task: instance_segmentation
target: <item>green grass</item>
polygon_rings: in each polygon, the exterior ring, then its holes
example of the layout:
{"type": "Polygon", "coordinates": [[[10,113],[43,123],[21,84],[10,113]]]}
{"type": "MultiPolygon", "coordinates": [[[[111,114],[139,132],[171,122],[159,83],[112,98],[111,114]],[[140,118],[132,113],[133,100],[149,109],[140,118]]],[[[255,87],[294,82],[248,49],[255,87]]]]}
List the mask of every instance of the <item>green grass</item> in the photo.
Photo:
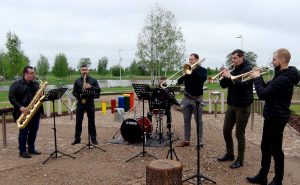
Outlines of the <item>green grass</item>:
{"type": "MultiPolygon", "coordinates": [[[[209,97],[208,92],[210,91],[217,90],[223,92],[225,100],[226,100],[227,94],[227,89],[222,89],[218,83],[213,83],[215,84],[205,84],[205,85],[207,88],[208,89],[204,91],[204,100],[208,101],[209,97]]],[[[102,92],[114,92],[119,93],[121,94],[123,92],[133,91],[133,89],[130,85],[130,87],[120,87],[104,88],[103,87],[102,92]]],[[[11,107],[11,104],[9,103],[8,96],[8,92],[0,92],[0,108],[7,107],[11,107]]],[[[298,115],[300,115],[300,105],[291,105],[290,108],[292,111],[298,115]]],[[[297,88],[295,88],[294,93],[293,100],[300,100],[300,91],[299,87],[297,88]]],[[[176,94],[176,98],[178,99],[182,99],[183,98],[183,94],[181,92],[180,94],[176,94]]],[[[99,102],[96,103],[96,108],[100,108],[101,107],[101,103],[99,102]]],[[[208,110],[208,106],[207,105],[204,109],[204,110],[208,110]]],[[[67,110],[63,105],[63,111],[65,111],[67,110]]],[[[219,112],[221,109],[219,104],[218,108],[219,112]]],[[[226,109],[226,104],[225,106],[225,111],[226,109]]],[[[109,104],[106,106],[110,106],[109,104]]]]}

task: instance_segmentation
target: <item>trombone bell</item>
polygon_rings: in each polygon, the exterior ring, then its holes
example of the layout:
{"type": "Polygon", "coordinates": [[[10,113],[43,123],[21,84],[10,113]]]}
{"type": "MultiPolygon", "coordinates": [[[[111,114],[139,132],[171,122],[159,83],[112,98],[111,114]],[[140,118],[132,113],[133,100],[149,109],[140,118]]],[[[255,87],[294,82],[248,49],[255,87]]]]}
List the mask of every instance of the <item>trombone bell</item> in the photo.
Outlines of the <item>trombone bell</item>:
{"type": "Polygon", "coordinates": [[[184,64],[182,69],[181,69],[172,75],[167,79],[161,83],[160,87],[163,88],[167,88],[172,85],[173,85],[173,81],[177,82],[179,78],[180,78],[185,75],[190,75],[195,67],[200,64],[204,62],[205,60],[205,58],[201,59],[203,60],[199,60],[195,63],[191,65],[189,64],[184,64]],[[183,72],[183,74],[177,78],[175,79],[171,79],[179,73],[182,72],[183,72]],[[171,81],[171,83],[167,85],[162,85],[165,84],[166,84],[167,81],[171,81]]]}

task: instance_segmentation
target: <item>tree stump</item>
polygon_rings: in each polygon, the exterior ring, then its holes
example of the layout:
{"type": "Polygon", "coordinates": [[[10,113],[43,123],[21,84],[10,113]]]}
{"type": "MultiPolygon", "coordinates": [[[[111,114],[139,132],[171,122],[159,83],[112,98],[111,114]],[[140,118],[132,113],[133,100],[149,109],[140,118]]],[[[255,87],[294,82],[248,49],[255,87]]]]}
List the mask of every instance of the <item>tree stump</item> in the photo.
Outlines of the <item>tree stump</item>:
{"type": "Polygon", "coordinates": [[[165,159],[158,159],[160,160],[155,160],[149,163],[146,167],[146,185],[182,185],[182,172],[183,168],[182,163],[181,163],[177,161],[165,159]]]}

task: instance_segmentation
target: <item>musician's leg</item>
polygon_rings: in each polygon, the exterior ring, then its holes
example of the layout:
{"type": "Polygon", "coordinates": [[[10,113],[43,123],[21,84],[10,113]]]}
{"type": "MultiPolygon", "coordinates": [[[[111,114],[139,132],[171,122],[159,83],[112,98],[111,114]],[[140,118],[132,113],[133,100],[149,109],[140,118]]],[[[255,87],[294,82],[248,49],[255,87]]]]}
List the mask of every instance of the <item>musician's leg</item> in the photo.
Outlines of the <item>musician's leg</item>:
{"type": "Polygon", "coordinates": [[[82,128],[82,123],[85,110],[84,105],[78,102],[77,104],[76,113],[76,119],[75,134],[75,140],[80,142],[81,138],[82,128]]]}
{"type": "Polygon", "coordinates": [[[90,102],[86,108],[88,119],[88,127],[90,136],[92,141],[96,141],[96,136],[97,136],[96,132],[95,121],[95,107],[94,102],[90,102]]]}

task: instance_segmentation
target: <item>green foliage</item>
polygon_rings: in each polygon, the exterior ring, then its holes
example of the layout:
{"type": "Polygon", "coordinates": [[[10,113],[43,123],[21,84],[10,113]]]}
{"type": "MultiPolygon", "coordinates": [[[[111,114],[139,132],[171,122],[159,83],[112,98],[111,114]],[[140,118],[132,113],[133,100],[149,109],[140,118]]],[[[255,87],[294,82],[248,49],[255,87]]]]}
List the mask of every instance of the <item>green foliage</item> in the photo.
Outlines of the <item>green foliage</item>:
{"type": "Polygon", "coordinates": [[[80,70],[81,66],[86,65],[89,69],[90,64],[91,66],[91,62],[90,58],[81,58],[77,66],[77,69],[80,70]]]}
{"type": "Polygon", "coordinates": [[[63,79],[68,76],[68,72],[69,72],[68,68],[68,64],[67,59],[65,55],[66,54],[61,53],[57,55],[56,54],[54,65],[52,69],[52,72],[54,75],[55,76],[63,79]]]}
{"type": "Polygon", "coordinates": [[[99,59],[97,69],[98,74],[103,75],[107,73],[107,69],[108,59],[107,57],[101,57],[103,58],[99,59]]]}
{"type": "Polygon", "coordinates": [[[29,65],[30,61],[29,61],[28,57],[26,57],[21,49],[21,42],[15,33],[8,32],[7,37],[6,47],[7,49],[7,53],[3,54],[2,55],[2,62],[4,70],[2,73],[4,74],[5,78],[10,79],[12,79],[17,76],[22,76],[22,73],[25,66],[29,65]]]}
{"type": "Polygon", "coordinates": [[[41,55],[40,56],[40,57],[37,63],[36,70],[37,73],[40,78],[42,79],[46,78],[44,77],[47,76],[48,73],[50,68],[49,65],[48,59],[45,56],[41,55]]]}
{"type": "Polygon", "coordinates": [[[137,47],[138,49],[136,55],[139,67],[151,73],[152,80],[157,80],[157,77],[161,75],[159,74],[163,71],[175,70],[183,63],[184,59],[185,46],[182,31],[181,33],[181,28],[177,26],[176,21],[174,14],[170,11],[164,9],[156,5],[149,15],[146,20],[146,24],[141,32],[138,37],[137,47]]]}
{"type": "MultiPolygon", "coordinates": [[[[112,75],[113,76],[120,76],[120,66],[119,65],[115,65],[110,68],[112,75]]],[[[121,67],[121,73],[125,72],[124,71],[123,67],[121,67]]]]}

